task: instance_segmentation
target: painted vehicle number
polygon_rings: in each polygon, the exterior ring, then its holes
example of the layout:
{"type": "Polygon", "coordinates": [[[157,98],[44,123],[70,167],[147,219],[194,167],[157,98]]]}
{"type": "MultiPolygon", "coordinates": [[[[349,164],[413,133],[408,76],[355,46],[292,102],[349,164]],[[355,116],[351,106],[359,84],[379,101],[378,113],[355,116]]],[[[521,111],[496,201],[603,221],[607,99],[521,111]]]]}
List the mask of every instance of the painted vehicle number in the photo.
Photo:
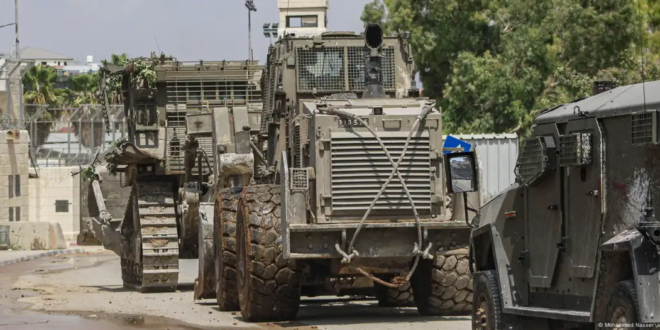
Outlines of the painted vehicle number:
{"type": "MultiPolygon", "coordinates": [[[[361,122],[356,119],[352,119],[340,118],[338,119],[340,128],[345,127],[364,127],[364,126],[361,122]]],[[[368,124],[369,124],[369,118],[367,117],[365,118],[360,118],[363,120],[368,124]]]]}

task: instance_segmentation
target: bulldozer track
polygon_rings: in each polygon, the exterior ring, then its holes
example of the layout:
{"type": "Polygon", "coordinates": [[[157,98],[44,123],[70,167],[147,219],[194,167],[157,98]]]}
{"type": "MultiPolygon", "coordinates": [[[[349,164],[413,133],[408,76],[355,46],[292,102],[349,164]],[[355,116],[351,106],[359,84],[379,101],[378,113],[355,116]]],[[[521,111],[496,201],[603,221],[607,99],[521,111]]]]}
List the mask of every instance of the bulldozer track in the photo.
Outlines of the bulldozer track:
{"type": "Polygon", "coordinates": [[[122,267],[124,282],[124,286],[135,289],[140,292],[148,292],[155,291],[160,292],[175,291],[178,283],[179,267],[179,237],[175,210],[176,204],[172,194],[172,182],[136,182],[133,186],[128,207],[134,210],[134,214],[139,216],[138,226],[139,233],[134,242],[140,243],[141,263],[129,258],[122,258],[122,267]]]}

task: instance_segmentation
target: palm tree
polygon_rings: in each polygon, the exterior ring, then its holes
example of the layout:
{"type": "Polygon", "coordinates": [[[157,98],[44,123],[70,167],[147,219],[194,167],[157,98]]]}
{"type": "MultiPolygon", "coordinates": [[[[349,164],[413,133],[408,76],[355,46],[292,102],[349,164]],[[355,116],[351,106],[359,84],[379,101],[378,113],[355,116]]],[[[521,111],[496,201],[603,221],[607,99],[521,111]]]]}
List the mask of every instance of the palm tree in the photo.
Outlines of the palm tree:
{"type": "MultiPolygon", "coordinates": [[[[108,97],[110,104],[123,104],[123,94],[121,88],[121,79],[116,79],[111,81],[111,85],[108,85],[108,97]]],[[[117,66],[124,67],[129,56],[125,53],[120,54],[111,54],[110,63],[117,66]]]]}
{"type": "Polygon", "coordinates": [[[73,76],[72,81],[72,89],[76,97],[73,104],[77,106],[81,104],[88,104],[97,103],[96,93],[99,87],[99,79],[98,75],[94,74],[83,74],[79,75],[73,76]]]}
{"type": "Polygon", "coordinates": [[[120,66],[128,59],[128,55],[125,53],[121,53],[123,54],[111,54],[111,63],[115,65],[120,66]]]}
{"type": "Polygon", "coordinates": [[[25,102],[29,104],[37,104],[55,106],[59,104],[62,99],[59,98],[62,92],[54,88],[54,85],[57,81],[57,75],[53,67],[37,65],[30,68],[24,76],[22,80],[24,87],[26,90],[24,97],[25,102]]]}
{"type": "MultiPolygon", "coordinates": [[[[37,65],[30,68],[24,76],[22,80],[25,89],[24,98],[26,104],[36,104],[46,106],[58,106],[64,99],[64,94],[62,90],[54,87],[57,80],[57,75],[54,68],[46,66],[37,65]]],[[[31,118],[40,107],[26,107],[28,118],[37,120],[36,125],[29,125],[28,128],[33,146],[40,146],[44,144],[50,134],[53,119],[51,113],[44,111],[40,118],[31,118]]]]}
{"type": "Polygon", "coordinates": [[[81,74],[72,77],[72,90],[75,97],[72,104],[78,107],[82,105],[84,108],[80,109],[79,116],[73,120],[74,133],[79,139],[82,145],[89,148],[97,147],[101,145],[103,141],[103,117],[96,113],[100,109],[88,106],[97,103],[97,92],[99,85],[99,76],[96,74],[81,74]],[[96,118],[92,118],[93,114],[97,114],[96,118]]]}

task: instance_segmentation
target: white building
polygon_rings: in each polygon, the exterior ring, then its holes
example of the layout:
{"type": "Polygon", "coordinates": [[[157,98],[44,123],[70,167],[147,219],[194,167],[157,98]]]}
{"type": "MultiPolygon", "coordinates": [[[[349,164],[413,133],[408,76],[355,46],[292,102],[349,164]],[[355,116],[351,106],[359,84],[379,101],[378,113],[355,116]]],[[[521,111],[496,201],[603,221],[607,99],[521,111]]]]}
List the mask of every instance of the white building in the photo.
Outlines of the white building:
{"type": "Polygon", "coordinates": [[[38,48],[30,47],[26,47],[21,49],[20,54],[21,59],[28,60],[33,60],[35,65],[46,65],[51,66],[57,68],[61,68],[62,66],[66,66],[74,61],[74,59],[67,56],[50,51],[38,48]]]}
{"type": "Polygon", "coordinates": [[[93,63],[93,56],[89,55],[91,56],[87,56],[85,64],[79,64],[76,60],[70,65],[65,65],[60,69],[69,74],[79,74],[94,73],[99,71],[100,67],[100,63],[93,63]]]}
{"type": "Polygon", "coordinates": [[[278,0],[278,7],[280,14],[280,20],[278,30],[278,36],[281,37],[287,34],[295,34],[296,36],[311,35],[318,35],[327,31],[327,11],[329,7],[328,0],[278,0]]]}

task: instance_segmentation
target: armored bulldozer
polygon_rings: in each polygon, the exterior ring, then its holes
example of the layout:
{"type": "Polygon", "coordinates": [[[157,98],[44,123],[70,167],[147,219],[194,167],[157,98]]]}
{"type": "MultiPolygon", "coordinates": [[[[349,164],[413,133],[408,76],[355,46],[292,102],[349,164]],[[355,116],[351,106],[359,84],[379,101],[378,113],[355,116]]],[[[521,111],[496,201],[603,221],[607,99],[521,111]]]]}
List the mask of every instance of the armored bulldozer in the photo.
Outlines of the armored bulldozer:
{"type": "Polygon", "coordinates": [[[657,328],[660,323],[660,225],[654,214],[658,200],[659,128],[658,115],[660,80],[619,87],[599,82],[594,87],[594,95],[543,111],[535,118],[532,136],[524,140],[516,168],[516,182],[482,208],[471,236],[470,254],[474,271],[474,294],[473,329],[628,329],[657,328]]]}
{"type": "Polygon", "coordinates": [[[291,320],[297,316],[301,296],[338,295],[372,295],[375,291],[394,295],[410,287],[419,312],[426,315],[470,312],[472,298],[467,256],[470,228],[465,222],[455,220],[446,202],[447,194],[477,191],[475,156],[472,152],[443,153],[442,117],[433,100],[418,97],[412,87],[412,61],[406,36],[385,37],[379,25],[369,25],[362,36],[351,33],[327,33],[311,37],[285,36],[270,48],[263,81],[264,104],[259,139],[253,148],[255,159],[264,157],[265,172],[231,187],[218,186],[215,205],[216,297],[220,310],[239,311],[249,321],[291,320]],[[445,185],[450,158],[469,164],[467,173],[461,172],[464,184],[461,189],[445,185]]]}
{"type": "MultiPolygon", "coordinates": [[[[215,161],[217,157],[216,136],[209,133],[208,123],[195,120],[195,114],[210,113],[213,107],[240,111],[256,122],[250,125],[257,125],[261,110],[260,76],[262,69],[255,61],[182,62],[162,54],[159,58],[153,54],[148,58],[131,59],[119,66],[108,64],[102,70],[103,107],[107,108],[107,84],[119,83],[123,95],[128,138],[114,143],[114,148],[104,155],[109,171],[122,177],[122,184],[131,188],[124,215],[110,215],[105,207],[102,188],[96,175],[90,184],[95,196],[93,200],[100,216],[88,220],[91,231],[107,248],[117,253],[121,258],[122,277],[124,285],[142,291],[175,291],[177,286],[179,258],[197,258],[203,246],[200,241],[207,233],[203,232],[205,213],[199,211],[200,202],[187,194],[192,190],[205,197],[211,186],[200,184],[212,182],[218,177],[215,161]],[[192,161],[188,151],[191,145],[203,156],[203,163],[186,171],[186,163],[192,161]],[[196,187],[190,182],[193,175],[203,178],[196,187]],[[192,141],[187,138],[187,132],[197,136],[192,141]]],[[[105,111],[106,126],[110,128],[105,111]]]]}

